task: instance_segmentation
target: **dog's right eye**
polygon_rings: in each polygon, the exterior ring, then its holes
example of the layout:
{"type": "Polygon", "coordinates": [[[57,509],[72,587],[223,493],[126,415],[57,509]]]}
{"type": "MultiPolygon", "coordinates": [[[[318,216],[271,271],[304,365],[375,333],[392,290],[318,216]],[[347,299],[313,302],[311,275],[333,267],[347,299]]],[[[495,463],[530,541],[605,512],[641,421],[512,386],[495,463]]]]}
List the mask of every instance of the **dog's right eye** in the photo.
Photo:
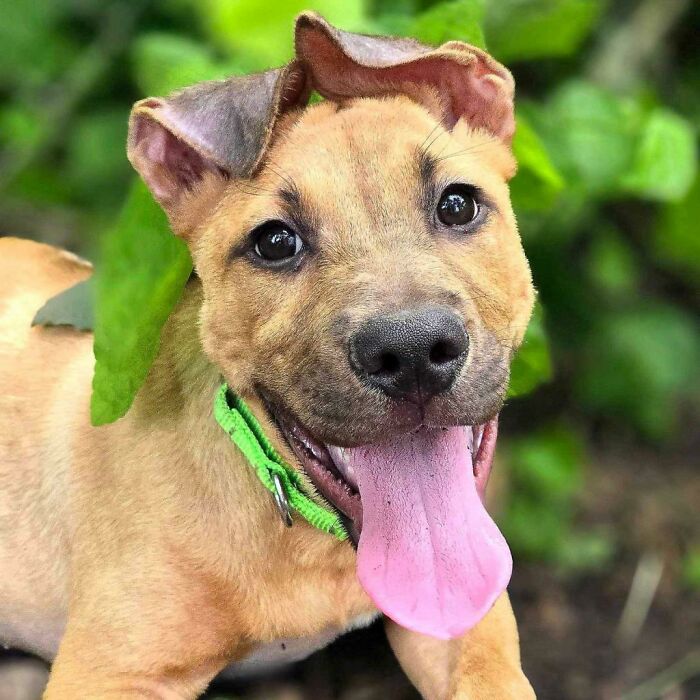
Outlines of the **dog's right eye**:
{"type": "Polygon", "coordinates": [[[479,214],[480,208],[476,198],[474,188],[461,184],[455,184],[447,187],[442,194],[437,209],[437,217],[442,224],[452,227],[464,227],[473,222],[479,214]]]}
{"type": "Polygon", "coordinates": [[[255,254],[264,261],[275,262],[283,261],[294,257],[302,251],[303,243],[302,238],[286,224],[279,221],[271,221],[260,226],[253,233],[255,254]]]}

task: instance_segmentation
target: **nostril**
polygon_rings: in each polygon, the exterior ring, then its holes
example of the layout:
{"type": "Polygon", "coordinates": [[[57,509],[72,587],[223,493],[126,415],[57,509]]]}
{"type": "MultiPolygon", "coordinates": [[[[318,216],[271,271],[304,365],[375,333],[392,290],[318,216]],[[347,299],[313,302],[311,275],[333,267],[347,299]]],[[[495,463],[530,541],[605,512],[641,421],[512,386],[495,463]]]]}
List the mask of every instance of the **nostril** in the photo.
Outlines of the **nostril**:
{"type": "Polygon", "coordinates": [[[455,359],[460,355],[461,351],[455,344],[448,341],[440,341],[435,343],[431,349],[429,355],[430,362],[437,365],[444,364],[455,359]]]}
{"type": "Polygon", "coordinates": [[[396,354],[389,352],[385,352],[380,355],[377,369],[369,373],[374,374],[380,374],[389,375],[394,374],[399,371],[401,364],[400,360],[396,354]]]}

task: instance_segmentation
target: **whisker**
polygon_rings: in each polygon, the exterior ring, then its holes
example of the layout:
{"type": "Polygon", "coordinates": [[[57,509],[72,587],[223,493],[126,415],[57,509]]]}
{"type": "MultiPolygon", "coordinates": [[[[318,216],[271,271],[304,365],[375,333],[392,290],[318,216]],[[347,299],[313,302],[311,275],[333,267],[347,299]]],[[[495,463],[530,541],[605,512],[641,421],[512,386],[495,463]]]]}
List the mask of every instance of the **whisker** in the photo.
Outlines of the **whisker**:
{"type": "Polygon", "coordinates": [[[272,161],[268,161],[267,164],[272,171],[276,175],[285,182],[290,189],[295,190],[297,189],[295,184],[292,179],[279,165],[272,161]]]}
{"type": "Polygon", "coordinates": [[[233,180],[232,185],[244,194],[252,196],[257,196],[268,195],[272,193],[272,191],[256,185],[249,181],[245,182],[241,182],[240,180],[233,180]]]}
{"type": "Polygon", "coordinates": [[[466,148],[461,150],[454,153],[449,154],[445,156],[438,157],[437,160],[440,161],[462,155],[466,153],[471,152],[488,145],[498,140],[498,137],[493,137],[478,143],[466,148]]]}
{"type": "Polygon", "coordinates": [[[441,125],[438,122],[430,131],[424,140],[419,147],[419,151],[425,152],[427,149],[426,145],[435,132],[435,131],[439,129],[441,125]]]}
{"type": "MultiPolygon", "coordinates": [[[[430,141],[426,147],[425,151],[428,151],[436,142],[441,136],[446,135],[446,131],[438,131],[438,132],[430,141]]],[[[437,127],[441,127],[440,123],[437,127]]]]}

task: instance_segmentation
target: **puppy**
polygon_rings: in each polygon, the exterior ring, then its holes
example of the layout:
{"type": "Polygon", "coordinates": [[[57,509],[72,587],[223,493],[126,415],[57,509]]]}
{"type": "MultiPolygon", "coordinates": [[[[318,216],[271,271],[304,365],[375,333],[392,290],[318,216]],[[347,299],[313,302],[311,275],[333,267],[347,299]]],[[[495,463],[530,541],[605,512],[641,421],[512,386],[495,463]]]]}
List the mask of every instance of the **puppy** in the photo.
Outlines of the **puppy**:
{"type": "Polygon", "coordinates": [[[46,299],[92,274],[88,265],[50,246],[3,239],[0,309],[0,640],[54,661],[45,698],[196,698],[221,669],[242,672],[302,656],[384,611],[389,640],[409,678],[426,698],[523,700],[534,695],[520,667],[517,631],[505,592],[511,563],[504,542],[481,504],[495,443],[495,419],[506,392],[511,357],[521,341],[534,302],[531,280],[506,189],[516,167],[509,147],[514,128],[512,76],[486,53],[456,41],[434,50],[412,41],[348,34],[307,12],[296,21],[296,59],[281,70],[194,86],[166,99],[149,98],[134,106],[127,155],[190,249],[196,272],[163,330],[157,359],[127,416],[109,426],[91,428],[88,411],[93,361],[91,335],[66,328],[30,328],[33,315],[46,299]],[[214,415],[222,379],[246,405],[298,480],[303,497],[344,524],[338,537],[321,530],[296,513],[279,483],[275,499],[214,415]],[[312,89],[326,101],[306,106],[312,89]]]}

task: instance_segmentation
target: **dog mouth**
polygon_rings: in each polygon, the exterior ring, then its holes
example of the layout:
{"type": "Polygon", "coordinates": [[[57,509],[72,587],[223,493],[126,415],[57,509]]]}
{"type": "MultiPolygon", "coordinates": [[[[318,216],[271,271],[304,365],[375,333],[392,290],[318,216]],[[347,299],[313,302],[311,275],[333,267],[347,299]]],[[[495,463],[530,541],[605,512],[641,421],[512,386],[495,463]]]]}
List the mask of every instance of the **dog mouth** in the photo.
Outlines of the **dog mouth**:
{"type": "Polygon", "coordinates": [[[326,444],[317,440],[300,424],[278,410],[273,409],[272,413],[283,436],[299,462],[304,472],[318,492],[339,514],[353,544],[357,547],[362,527],[362,503],[358,485],[353,468],[342,456],[342,448],[326,444]]]}
{"type": "MultiPolygon", "coordinates": [[[[323,499],[335,509],[341,518],[353,545],[357,547],[362,530],[363,514],[363,505],[352,457],[352,448],[341,447],[318,440],[286,411],[278,406],[267,403],[268,409],[284,438],[299,462],[304,472],[323,499]]],[[[498,430],[498,415],[485,423],[461,428],[468,433],[471,455],[471,466],[478,493],[482,501],[493,464],[498,430]]],[[[410,432],[418,434],[422,426],[410,432]]]]}
{"type": "Polygon", "coordinates": [[[280,407],[267,404],[277,426],[318,494],[339,513],[357,550],[357,579],[379,609],[396,622],[409,629],[444,639],[459,637],[482,618],[505,589],[510,577],[513,562],[506,542],[484,507],[484,492],[492,465],[497,435],[497,418],[476,426],[421,427],[368,444],[344,448],[318,440],[301,423],[280,407]]]}

